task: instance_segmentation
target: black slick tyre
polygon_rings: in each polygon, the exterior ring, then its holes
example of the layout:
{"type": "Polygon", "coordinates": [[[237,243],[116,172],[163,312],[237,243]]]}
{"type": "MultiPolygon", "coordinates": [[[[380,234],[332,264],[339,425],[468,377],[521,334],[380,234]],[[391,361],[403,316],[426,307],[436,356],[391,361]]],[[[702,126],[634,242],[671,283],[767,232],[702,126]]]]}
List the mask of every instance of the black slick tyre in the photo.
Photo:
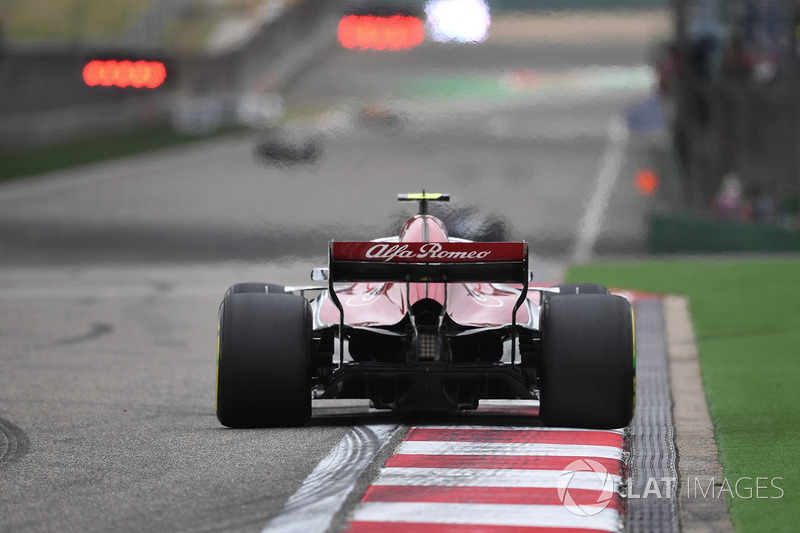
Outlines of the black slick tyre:
{"type": "Polygon", "coordinates": [[[546,300],[542,317],[543,350],[540,412],[543,423],[548,426],[612,429],[627,426],[633,417],[635,398],[635,353],[632,309],[628,301],[619,296],[600,294],[560,295],[546,300]]]}
{"type": "Polygon", "coordinates": [[[311,316],[308,303],[304,298],[290,294],[279,294],[264,292],[234,292],[230,290],[226,295],[220,308],[219,325],[217,379],[217,417],[223,425],[235,428],[287,426],[299,426],[305,424],[311,417],[311,316]]]}

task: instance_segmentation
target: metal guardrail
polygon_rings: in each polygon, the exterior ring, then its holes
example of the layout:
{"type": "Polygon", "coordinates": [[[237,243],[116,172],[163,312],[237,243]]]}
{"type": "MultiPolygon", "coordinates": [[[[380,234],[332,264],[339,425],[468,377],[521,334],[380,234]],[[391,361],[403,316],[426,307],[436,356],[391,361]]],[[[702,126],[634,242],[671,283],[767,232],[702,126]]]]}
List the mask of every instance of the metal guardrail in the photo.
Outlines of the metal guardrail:
{"type": "Polygon", "coordinates": [[[197,93],[233,92],[244,91],[254,88],[261,91],[275,90],[283,85],[295,70],[286,66],[287,58],[293,58],[292,62],[307,60],[310,47],[314,53],[334,43],[336,38],[334,22],[341,11],[341,2],[328,0],[306,0],[286,9],[281,16],[272,18],[242,46],[218,54],[197,56],[181,60],[182,69],[181,78],[182,88],[197,93]]]}

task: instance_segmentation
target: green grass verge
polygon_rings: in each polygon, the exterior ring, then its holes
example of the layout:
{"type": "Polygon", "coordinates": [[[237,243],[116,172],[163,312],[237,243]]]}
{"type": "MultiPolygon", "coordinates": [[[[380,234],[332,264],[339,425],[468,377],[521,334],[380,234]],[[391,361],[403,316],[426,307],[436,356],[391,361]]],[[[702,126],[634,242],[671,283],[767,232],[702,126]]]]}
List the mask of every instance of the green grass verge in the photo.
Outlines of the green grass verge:
{"type": "MultiPolygon", "coordinates": [[[[684,260],[574,266],[568,270],[567,281],[588,281],[602,283],[608,286],[654,292],[688,295],[698,345],[703,382],[716,433],[720,459],[726,478],[730,484],[745,476],[754,478],[748,485],[755,487],[756,477],[783,478],[775,483],[784,491],[781,499],[729,498],[729,507],[735,529],[740,532],[761,531],[795,531],[800,520],[800,259],[763,259],[759,260],[684,260]]],[[[761,496],[779,496],[780,492],[762,480],[769,490],[759,491],[761,496]]]]}
{"type": "Polygon", "coordinates": [[[142,130],[73,141],[35,149],[9,148],[0,148],[0,182],[12,179],[44,173],[112,159],[188,143],[243,130],[238,127],[229,127],[221,129],[211,135],[197,136],[176,133],[168,124],[142,130]]]}

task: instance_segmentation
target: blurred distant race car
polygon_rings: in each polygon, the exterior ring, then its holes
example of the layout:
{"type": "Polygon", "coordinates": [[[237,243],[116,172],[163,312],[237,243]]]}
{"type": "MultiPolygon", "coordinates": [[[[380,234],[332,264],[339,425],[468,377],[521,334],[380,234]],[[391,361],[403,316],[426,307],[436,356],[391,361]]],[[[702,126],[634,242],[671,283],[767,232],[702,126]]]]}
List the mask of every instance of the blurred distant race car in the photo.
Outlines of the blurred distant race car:
{"type": "Polygon", "coordinates": [[[401,130],[406,125],[406,117],[401,113],[392,110],[377,104],[363,107],[358,113],[356,119],[356,124],[362,128],[370,130],[383,132],[391,135],[401,130]]]}
{"type": "Polygon", "coordinates": [[[311,164],[317,162],[323,153],[322,141],[316,136],[290,132],[278,135],[274,134],[263,139],[256,144],[253,152],[255,159],[263,164],[285,166],[303,164],[311,164]]]}
{"type": "Polygon", "coordinates": [[[594,428],[624,428],[632,418],[635,401],[635,347],[632,310],[628,301],[597,284],[567,284],[551,287],[529,287],[528,250],[525,242],[476,242],[450,237],[442,221],[428,214],[428,202],[449,201],[448,195],[427,193],[399,195],[401,201],[419,201],[419,213],[407,220],[399,235],[365,242],[329,242],[329,267],[313,269],[311,279],[326,285],[287,287],[264,283],[240,283],[229,288],[219,309],[217,392],[217,417],[223,425],[231,427],[298,426],[310,419],[312,398],[369,398],[375,408],[402,411],[453,411],[475,409],[481,399],[540,399],[540,417],[546,425],[594,428]],[[312,288],[322,292],[309,302],[303,295],[312,288]]]}

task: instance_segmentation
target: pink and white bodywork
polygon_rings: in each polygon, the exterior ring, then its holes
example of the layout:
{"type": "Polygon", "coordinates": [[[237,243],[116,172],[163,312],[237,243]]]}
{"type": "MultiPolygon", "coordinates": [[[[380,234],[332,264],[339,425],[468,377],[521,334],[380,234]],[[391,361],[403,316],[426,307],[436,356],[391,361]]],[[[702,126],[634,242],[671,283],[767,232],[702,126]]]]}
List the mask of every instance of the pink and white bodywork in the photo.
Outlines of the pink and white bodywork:
{"type": "MultiPolygon", "coordinates": [[[[521,284],[508,284],[488,282],[468,282],[447,284],[439,282],[394,282],[355,282],[336,290],[344,311],[344,323],[354,326],[374,326],[395,324],[401,321],[416,302],[425,299],[432,299],[443,306],[451,319],[465,326],[482,327],[500,326],[512,323],[512,314],[522,288],[521,284]]],[[[334,259],[394,263],[471,263],[519,260],[523,252],[527,253],[523,243],[476,243],[448,237],[446,229],[440,220],[429,215],[416,215],[406,222],[399,237],[395,237],[362,243],[333,242],[334,259]]],[[[331,299],[326,295],[315,303],[315,327],[322,327],[340,323],[339,310],[331,299]]],[[[527,301],[517,312],[517,324],[538,328],[540,291],[532,291],[527,294],[527,301]]]]}

